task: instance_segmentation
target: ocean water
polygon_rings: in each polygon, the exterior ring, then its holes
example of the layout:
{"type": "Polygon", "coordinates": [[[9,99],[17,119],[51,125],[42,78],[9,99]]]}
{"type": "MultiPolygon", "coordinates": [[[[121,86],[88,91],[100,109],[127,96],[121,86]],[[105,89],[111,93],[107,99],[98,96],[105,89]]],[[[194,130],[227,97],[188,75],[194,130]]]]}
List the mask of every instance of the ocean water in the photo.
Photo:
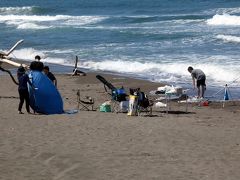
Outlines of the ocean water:
{"type": "MultiPolygon", "coordinates": [[[[64,1],[46,0],[42,1],[24,0],[0,0],[0,51],[8,50],[18,39],[24,39],[24,43],[13,52],[12,56],[30,61],[38,54],[43,57],[43,62],[60,64],[73,67],[76,54],[80,60],[79,67],[94,71],[98,70],[146,79],[151,81],[168,83],[174,85],[180,85],[187,88],[191,88],[191,78],[187,70],[188,66],[202,69],[207,75],[207,96],[213,96],[228,83],[234,97],[240,98],[240,62],[240,0],[213,0],[209,1],[203,0],[120,0],[116,1],[110,0],[72,0],[64,1]]],[[[59,72],[60,69],[53,69],[59,72]]]]}

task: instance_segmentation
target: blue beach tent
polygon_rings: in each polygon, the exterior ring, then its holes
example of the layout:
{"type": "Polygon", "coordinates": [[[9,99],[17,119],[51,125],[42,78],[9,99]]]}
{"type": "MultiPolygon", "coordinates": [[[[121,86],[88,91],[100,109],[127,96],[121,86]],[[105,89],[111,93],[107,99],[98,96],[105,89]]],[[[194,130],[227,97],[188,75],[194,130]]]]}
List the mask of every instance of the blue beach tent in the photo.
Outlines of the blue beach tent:
{"type": "Polygon", "coordinates": [[[40,71],[35,70],[31,70],[29,76],[31,83],[32,81],[33,87],[29,86],[30,105],[33,110],[39,113],[48,114],[60,114],[64,112],[63,107],[63,102],[60,94],[57,89],[54,85],[49,78],[40,71]],[[34,87],[35,89],[32,88],[34,87]]]}

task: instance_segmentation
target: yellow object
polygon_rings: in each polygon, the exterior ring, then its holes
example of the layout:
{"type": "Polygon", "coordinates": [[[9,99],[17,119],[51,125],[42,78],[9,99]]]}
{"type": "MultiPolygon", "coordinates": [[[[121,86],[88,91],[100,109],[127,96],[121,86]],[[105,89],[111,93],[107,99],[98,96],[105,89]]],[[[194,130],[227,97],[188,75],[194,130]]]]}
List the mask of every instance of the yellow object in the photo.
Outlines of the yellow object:
{"type": "Polygon", "coordinates": [[[126,115],[132,116],[136,116],[137,114],[137,106],[138,102],[137,104],[138,99],[137,96],[131,95],[129,97],[129,105],[128,114],[126,115]]]}

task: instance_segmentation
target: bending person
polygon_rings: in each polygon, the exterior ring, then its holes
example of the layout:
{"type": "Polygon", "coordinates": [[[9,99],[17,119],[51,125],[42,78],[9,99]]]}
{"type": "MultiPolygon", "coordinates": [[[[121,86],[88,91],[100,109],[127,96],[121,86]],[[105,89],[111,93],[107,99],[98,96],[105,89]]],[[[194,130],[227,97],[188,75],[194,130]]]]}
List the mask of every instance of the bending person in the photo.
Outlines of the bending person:
{"type": "Polygon", "coordinates": [[[193,85],[193,89],[198,88],[198,98],[204,98],[204,94],[206,89],[206,85],[205,80],[206,82],[206,76],[204,72],[200,69],[193,69],[193,67],[189,66],[188,68],[188,72],[191,73],[193,85]]]}

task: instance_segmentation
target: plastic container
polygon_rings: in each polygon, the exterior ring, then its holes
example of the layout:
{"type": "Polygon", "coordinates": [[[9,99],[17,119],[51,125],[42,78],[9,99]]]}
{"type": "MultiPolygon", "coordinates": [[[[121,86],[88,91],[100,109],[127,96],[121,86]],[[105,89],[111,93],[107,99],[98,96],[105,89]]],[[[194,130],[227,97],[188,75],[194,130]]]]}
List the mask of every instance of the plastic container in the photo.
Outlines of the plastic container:
{"type": "Polygon", "coordinates": [[[128,112],[129,105],[129,101],[121,101],[119,107],[120,105],[120,112],[126,113],[127,112],[128,112]]]}

